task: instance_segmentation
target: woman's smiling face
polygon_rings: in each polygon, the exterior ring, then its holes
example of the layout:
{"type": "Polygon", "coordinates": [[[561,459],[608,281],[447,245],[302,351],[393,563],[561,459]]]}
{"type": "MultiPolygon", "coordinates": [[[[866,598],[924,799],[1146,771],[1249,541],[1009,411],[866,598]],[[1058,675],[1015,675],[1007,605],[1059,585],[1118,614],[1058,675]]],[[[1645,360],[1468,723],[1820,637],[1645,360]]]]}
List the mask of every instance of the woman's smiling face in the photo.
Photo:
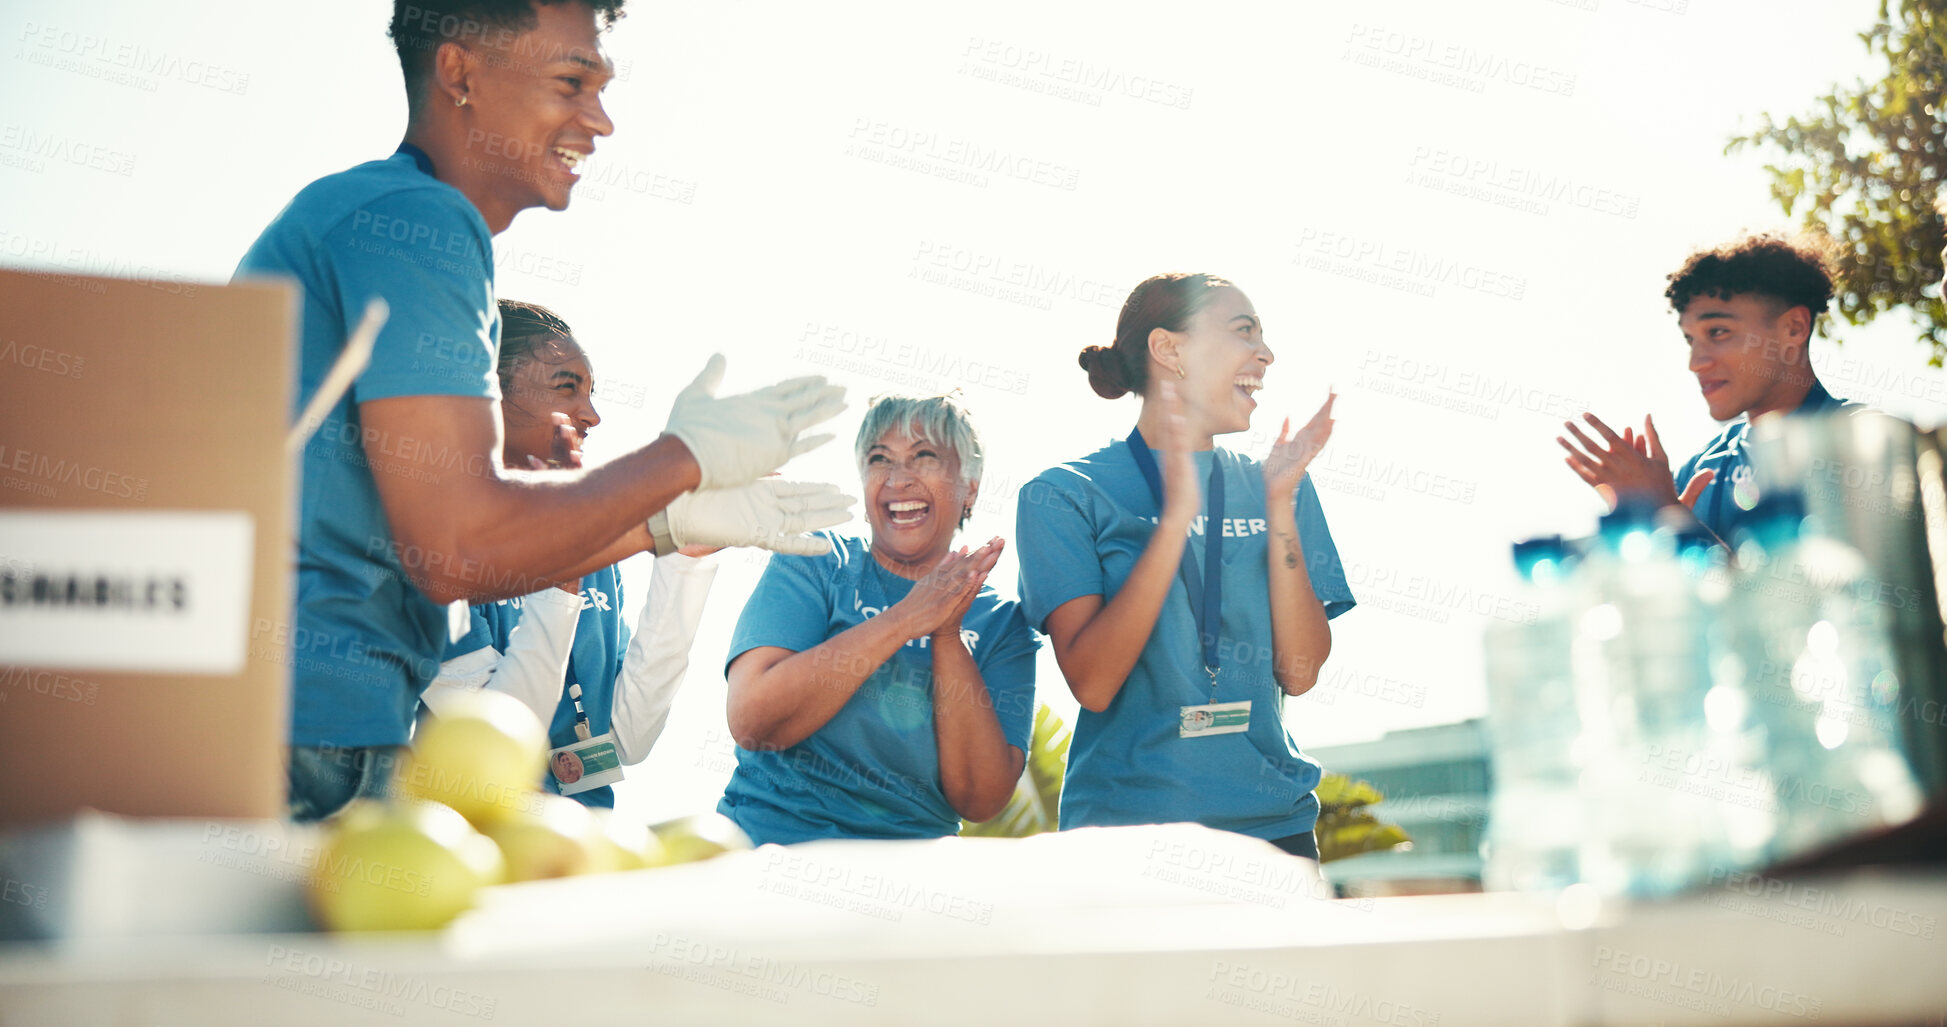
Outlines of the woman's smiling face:
{"type": "Polygon", "coordinates": [[[1248,297],[1234,286],[1213,289],[1208,299],[1193,316],[1183,332],[1170,333],[1175,343],[1176,366],[1183,374],[1177,385],[1194,432],[1216,435],[1247,430],[1257,405],[1253,394],[1262,389],[1264,372],[1275,357],[1264,341],[1262,323],[1248,297]]]}
{"type": "Polygon", "coordinates": [[[895,428],[885,431],[866,452],[862,472],[867,517],[876,553],[902,564],[929,567],[948,553],[963,516],[974,500],[978,483],[963,480],[960,456],[949,447],[895,428]]]}
{"type": "Polygon", "coordinates": [[[585,442],[588,432],[602,421],[593,403],[594,378],[588,358],[571,339],[557,337],[521,359],[503,379],[502,417],[505,434],[502,457],[506,466],[526,469],[529,455],[545,461],[550,459],[556,429],[551,414],[564,413],[580,439],[585,442]]]}

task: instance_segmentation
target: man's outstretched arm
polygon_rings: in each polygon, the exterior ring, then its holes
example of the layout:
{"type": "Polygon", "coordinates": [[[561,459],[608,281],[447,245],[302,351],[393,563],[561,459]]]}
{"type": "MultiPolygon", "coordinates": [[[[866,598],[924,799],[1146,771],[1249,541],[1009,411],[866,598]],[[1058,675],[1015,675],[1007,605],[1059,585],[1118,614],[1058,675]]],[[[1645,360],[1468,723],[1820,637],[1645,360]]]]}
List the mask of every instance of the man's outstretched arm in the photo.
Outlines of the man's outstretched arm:
{"type": "MultiPolygon", "coordinates": [[[[637,528],[692,488],[743,490],[790,459],[833,437],[804,433],[844,409],[843,390],[813,375],[730,396],[714,395],[724,371],[723,357],[713,356],[698,379],[677,396],[664,436],[612,462],[594,468],[544,472],[508,470],[500,467],[501,433],[493,399],[455,396],[400,396],[360,403],[366,453],[404,570],[434,602],[481,601],[528,594],[588,568],[593,557],[641,549],[637,528]]],[[[788,528],[785,536],[843,521],[843,512],[820,513],[817,524],[794,524],[804,516],[767,492],[758,521],[788,528]]],[[[786,537],[770,540],[772,548],[793,541],[786,537]]]]}
{"type": "Polygon", "coordinates": [[[434,602],[479,602],[527,594],[555,583],[642,526],[646,518],[698,483],[700,470],[686,445],[668,434],[614,461],[594,468],[540,472],[511,470],[500,467],[501,437],[493,399],[468,397],[416,396],[371,400],[360,405],[367,454],[404,571],[434,602]]]}

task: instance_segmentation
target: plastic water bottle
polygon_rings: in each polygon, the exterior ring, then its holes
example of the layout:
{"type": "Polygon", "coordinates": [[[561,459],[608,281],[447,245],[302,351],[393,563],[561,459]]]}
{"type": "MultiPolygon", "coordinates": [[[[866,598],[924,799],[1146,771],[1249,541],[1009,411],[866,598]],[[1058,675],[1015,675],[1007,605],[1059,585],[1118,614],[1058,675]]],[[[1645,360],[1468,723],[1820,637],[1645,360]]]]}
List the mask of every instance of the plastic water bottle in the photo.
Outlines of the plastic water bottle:
{"type": "Polygon", "coordinates": [[[1575,568],[1561,536],[1548,536],[1514,544],[1513,555],[1522,591],[1537,613],[1531,622],[1494,621],[1487,628],[1484,641],[1494,788],[1486,842],[1485,884],[1491,889],[1535,891],[1561,889],[1580,880],[1579,851],[1584,832],[1578,785],[1580,776],[1579,725],[1571,672],[1571,600],[1569,582],[1575,568]]]}
{"type": "Polygon", "coordinates": [[[1653,510],[1624,506],[1605,518],[1585,565],[1588,578],[1584,601],[1577,612],[1572,646],[1576,698],[1583,727],[1584,770],[1581,793],[1590,828],[1580,863],[1584,880],[1606,892],[1651,896],[1670,894],[1699,879],[1723,844],[1720,769],[1729,758],[1708,727],[1704,702],[1711,685],[1709,650],[1712,613],[1696,573],[1680,558],[1677,534],[1655,528],[1653,510]]]}
{"type": "Polygon", "coordinates": [[[1805,517],[1802,499],[1790,492],[1773,492],[1761,501],[1752,530],[1739,540],[1737,581],[1732,593],[1735,661],[1749,705],[1746,728],[1761,736],[1777,827],[1765,854],[1783,859],[1861,831],[1903,822],[1917,812],[1924,799],[1901,749],[1895,717],[1901,688],[1890,638],[1890,619],[1864,557],[1843,542],[1800,529],[1805,517]]]}

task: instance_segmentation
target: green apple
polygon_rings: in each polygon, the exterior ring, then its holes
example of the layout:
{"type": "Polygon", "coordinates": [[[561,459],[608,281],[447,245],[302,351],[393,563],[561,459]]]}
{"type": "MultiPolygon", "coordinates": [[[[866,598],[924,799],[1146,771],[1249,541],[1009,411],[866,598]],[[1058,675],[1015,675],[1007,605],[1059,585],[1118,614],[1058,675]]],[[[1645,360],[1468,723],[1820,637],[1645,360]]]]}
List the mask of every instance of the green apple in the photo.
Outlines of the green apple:
{"type": "Polygon", "coordinates": [[[597,872],[639,869],[666,863],[659,840],[646,824],[608,809],[590,809],[596,825],[594,845],[600,854],[596,860],[597,872]]]}
{"type": "Polygon", "coordinates": [[[501,881],[504,867],[500,851],[453,810],[437,803],[409,800],[388,804],[363,799],[336,817],[314,872],[307,882],[308,899],[319,924],[332,931],[437,930],[472,905],[478,889],[501,881]]]}
{"type": "Polygon", "coordinates": [[[413,739],[411,756],[400,767],[398,785],[405,794],[445,803],[478,827],[515,816],[531,804],[544,770],[548,747],[545,729],[523,703],[503,693],[481,690],[446,702],[441,713],[421,726],[413,739]]]}
{"type": "Polygon", "coordinates": [[[726,852],[748,850],[753,847],[749,838],[731,819],[716,812],[706,812],[655,825],[653,829],[665,852],[664,864],[692,862],[711,858],[726,852]]]}
{"type": "Polygon", "coordinates": [[[576,800],[542,793],[529,797],[518,814],[488,823],[482,831],[498,845],[508,867],[507,880],[517,882],[571,876],[591,872],[597,865],[600,854],[594,840],[599,827],[588,809],[576,800]]]}

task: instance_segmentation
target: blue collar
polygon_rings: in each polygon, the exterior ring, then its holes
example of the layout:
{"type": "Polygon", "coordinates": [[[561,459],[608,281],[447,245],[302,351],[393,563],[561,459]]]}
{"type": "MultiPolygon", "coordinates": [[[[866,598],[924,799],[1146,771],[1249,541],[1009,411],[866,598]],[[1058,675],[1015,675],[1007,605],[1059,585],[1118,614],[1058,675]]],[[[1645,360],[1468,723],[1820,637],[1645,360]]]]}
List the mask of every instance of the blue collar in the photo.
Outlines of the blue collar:
{"type": "Polygon", "coordinates": [[[1814,377],[1807,394],[1799,406],[1791,413],[1796,414],[1816,413],[1838,408],[1844,405],[1844,401],[1834,398],[1818,379],[1814,377]]]}
{"type": "MultiPolygon", "coordinates": [[[[1845,401],[1835,398],[1815,376],[1806,394],[1799,406],[1788,412],[1785,416],[1797,416],[1821,413],[1844,408],[1845,401]]],[[[1728,450],[1735,453],[1743,449],[1750,422],[1747,414],[1734,424],[1726,433],[1724,440],[1728,450]]],[[[1713,455],[1708,446],[1702,457],[1713,455]]]]}
{"type": "MultiPolygon", "coordinates": [[[[1846,402],[1835,398],[1815,376],[1806,395],[1797,408],[1789,412],[1786,416],[1807,415],[1842,409],[1846,402]]],[[[1749,442],[1748,432],[1750,423],[1747,415],[1730,427],[1720,439],[1724,444],[1725,452],[1738,461],[1744,461],[1749,442]]],[[[1730,489],[1731,482],[1725,479],[1720,469],[1720,477],[1712,481],[1705,491],[1710,494],[1710,521],[1708,525],[1712,531],[1721,533],[1724,496],[1730,489]]],[[[1700,467],[1704,461],[1717,457],[1714,443],[1696,458],[1700,467]]]]}
{"type": "Polygon", "coordinates": [[[402,142],[394,154],[403,153],[409,155],[413,160],[418,170],[430,177],[437,177],[434,163],[428,154],[422,149],[408,142],[402,142]]]}

